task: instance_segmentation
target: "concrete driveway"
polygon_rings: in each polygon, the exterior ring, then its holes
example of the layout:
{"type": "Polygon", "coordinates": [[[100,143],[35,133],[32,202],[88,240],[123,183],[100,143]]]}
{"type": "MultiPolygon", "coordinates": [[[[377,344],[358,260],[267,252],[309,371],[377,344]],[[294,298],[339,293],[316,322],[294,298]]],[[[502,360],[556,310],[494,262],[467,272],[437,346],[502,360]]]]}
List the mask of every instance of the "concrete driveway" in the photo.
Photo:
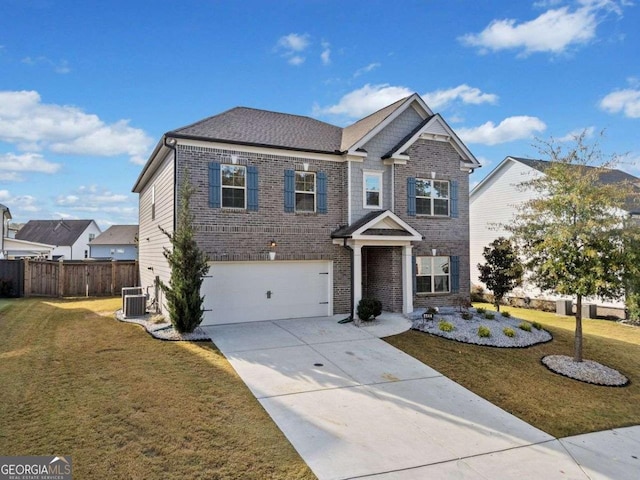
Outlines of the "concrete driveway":
{"type": "MultiPolygon", "coordinates": [[[[448,478],[471,479],[541,479],[636,478],[638,462],[626,457],[608,469],[617,475],[609,477],[606,468],[594,464],[587,475],[570,454],[571,448],[583,455],[582,466],[595,458],[580,446],[580,439],[568,440],[566,445],[488,402],[432,369],[377,338],[409,329],[408,320],[392,315],[383,318],[371,327],[359,328],[351,324],[337,324],[340,317],[284,320],[205,327],[212,339],[319,479],[373,478],[382,479],[448,478]]],[[[640,446],[637,429],[625,439],[634,438],[626,448],[640,446]]]]}

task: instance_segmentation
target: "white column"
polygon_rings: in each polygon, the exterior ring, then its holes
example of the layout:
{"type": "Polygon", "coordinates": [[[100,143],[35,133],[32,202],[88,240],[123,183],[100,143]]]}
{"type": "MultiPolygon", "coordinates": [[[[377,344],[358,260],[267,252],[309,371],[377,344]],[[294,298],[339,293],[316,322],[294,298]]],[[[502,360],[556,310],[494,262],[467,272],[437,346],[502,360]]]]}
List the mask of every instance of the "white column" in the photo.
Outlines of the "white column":
{"type": "Polygon", "coordinates": [[[403,301],[403,313],[407,314],[413,312],[413,268],[412,245],[407,245],[402,247],[402,279],[403,301]]]}
{"type": "Polygon", "coordinates": [[[362,298],[362,256],[361,252],[362,246],[360,245],[352,245],[353,253],[353,293],[352,291],[354,306],[354,316],[359,303],[362,298]]]}

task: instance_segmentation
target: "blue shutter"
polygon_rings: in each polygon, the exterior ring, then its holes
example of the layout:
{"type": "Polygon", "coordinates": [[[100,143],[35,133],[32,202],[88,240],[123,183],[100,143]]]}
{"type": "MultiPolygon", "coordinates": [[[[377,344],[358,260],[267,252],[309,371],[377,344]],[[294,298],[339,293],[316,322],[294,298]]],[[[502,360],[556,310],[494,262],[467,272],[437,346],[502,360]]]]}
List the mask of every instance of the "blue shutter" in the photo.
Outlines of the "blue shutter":
{"type": "Polygon", "coordinates": [[[259,190],[258,187],[258,170],[256,166],[247,166],[247,209],[251,211],[257,211],[258,209],[259,190]]]}
{"type": "Polygon", "coordinates": [[[450,206],[450,214],[452,218],[458,218],[458,181],[452,180],[450,183],[451,190],[450,195],[451,193],[450,206]]]}
{"type": "Polygon", "coordinates": [[[209,207],[214,208],[220,208],[221,204],[221,185],[220,164],[215,162],[209,162],[209,207]]]}
{"type": "Polygon", "coordinates": [[[417,256],[413,255],[412,258],[412,281],[413,295],[415,296],[417,292],[417,256]]]}
{"type": "Polygon", "coordinates": [[[317,212],[323,214],[327,213],[327,178],[325,172],[318,172],[316,176],[317,184],[317,212]]]}
{"type": "Polygon", "coordinates": [[[284,212],[290,213],[295,211],[295,172],[292,170],[285,170],[284,183],[284,212]]]}
{"type": "Polygon", "coordinates": [[[450,256],[451,276],[451,293],[458,293],[460,289],[459,261],[459,256],[450,256]]]}
{"type": "Polygon", "coordinates": [[[407,177],[407,214],[410,216],[416,216],[416,179],[413,177],[407,177]]]}

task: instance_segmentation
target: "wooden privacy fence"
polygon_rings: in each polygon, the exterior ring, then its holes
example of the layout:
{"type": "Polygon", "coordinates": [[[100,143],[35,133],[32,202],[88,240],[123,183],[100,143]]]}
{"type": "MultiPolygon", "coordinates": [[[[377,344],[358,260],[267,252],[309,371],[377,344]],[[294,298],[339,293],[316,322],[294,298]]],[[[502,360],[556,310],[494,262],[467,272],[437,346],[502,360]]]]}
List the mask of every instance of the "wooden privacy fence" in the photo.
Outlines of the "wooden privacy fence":
{"type": "Polygon", "coordinates": [[[61,261],[39,260],[24,260],[24,296],[50,296],[54,297],[87,296],[119,296],[122,288],[139,285],[139,278],[138,263],[134,261],[61,261]]]}

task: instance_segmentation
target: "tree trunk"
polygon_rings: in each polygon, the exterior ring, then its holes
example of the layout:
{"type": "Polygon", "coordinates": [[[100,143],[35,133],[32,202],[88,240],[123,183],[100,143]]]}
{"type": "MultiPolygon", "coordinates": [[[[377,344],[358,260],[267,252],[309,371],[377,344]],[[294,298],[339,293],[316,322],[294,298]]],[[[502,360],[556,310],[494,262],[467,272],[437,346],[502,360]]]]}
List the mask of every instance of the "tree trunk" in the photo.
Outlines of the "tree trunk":
{"type": "Polygon", "coordinates": [[[576,312],[575,316],[576,320],[575,332],[574,339],[574,362],[583,362],[582,349],[582,339],[582,295],[577,295],[576,312]]]}

